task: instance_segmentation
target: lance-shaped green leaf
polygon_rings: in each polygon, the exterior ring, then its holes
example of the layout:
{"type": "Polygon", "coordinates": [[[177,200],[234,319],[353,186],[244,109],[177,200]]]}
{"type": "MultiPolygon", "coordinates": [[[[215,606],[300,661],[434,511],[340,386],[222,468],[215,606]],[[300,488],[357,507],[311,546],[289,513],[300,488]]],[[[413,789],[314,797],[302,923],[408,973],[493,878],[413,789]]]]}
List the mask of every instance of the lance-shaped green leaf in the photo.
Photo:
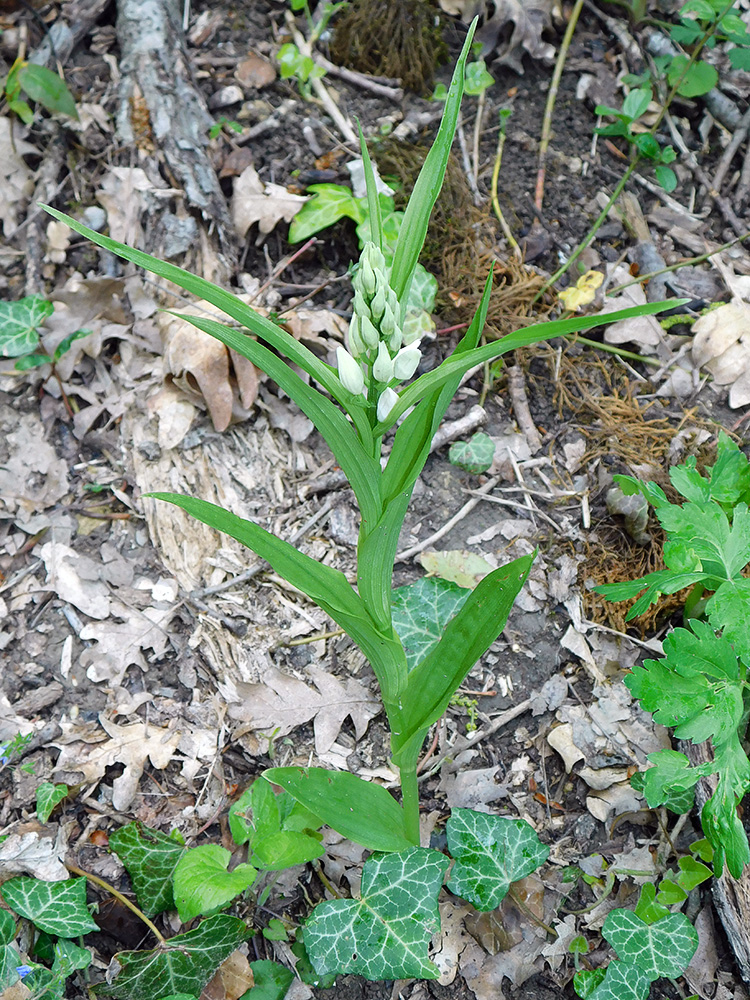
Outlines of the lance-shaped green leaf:
{"type": "Polygon", "coordinates": [[[400,392],[399,399],[384,421],[376,425],[373,432],[376,436],[385,434],[397,421],[400,416],[413,406],[429,392],[445,384],[456,375],[460,377],[473,367],[498,358],[511,351],[554,338],[645,315],[654,315],[682,304],[687,300],[672,300],[668,302],[650,303],[611,313],[591,316],[577,316],[562,320],[548,321],[517,330],[496,341],[484,345],[462,355],[453,354],[442,362],[438,368],[424,374],[400,392]]]}
{"type": "Polygon", "coordinates": [[[427,956],[430,939],[440,926],[437,898],[449,860],[437,851],[414,847],[407,851],[368,858],[363,867],[360,899],[338,899],[319,904],[305,924],[305,944],[312,963],[319,974],[330,972],[356,973],[370,980],[413,978],[436,979],[440,972],[427,956]]]}
{"type": "Polygon", "coordinates": [[[632,911],[618,908],[609,913],[602,928],[602,935],[615,950],[619,958],[624,962],[638,966],[651,981],[662,977],[675,978],[684,972],[698,946],[698,934],[684,913],[672,913],[652,924],[647,924],[632,911]]]}
{"type": "Polygon", "coordinates": [[[425,577],[396,589],[392,592],[393,623],[404,648],[408,671],[412,670],[438,643],[449,621],[461,609],[471,591],[439,577],[425,577]]]}
{"type": "Polygon", "coordinates": [[[245,922],[235,917],[224,914],[218,914],[206,919],[195,929],[168,939],[152,950],[118,952],[116,958],[122,969],[110,986],[98,986],[96,993],[124,1000],[147,1000],[182,993],[197,997],[221,964],[252,932],[245,922]]]}
{"type": "Polygon", "coordinates": [[[394,256],[391,275],[391,284],[400,302],[405,305],[415,266],[424,243],[431,214],[442,186],[455,134],[464,86],[465,67],[478,19],[474,19],[470,27],[454,71],[439,129],[434,141],[416,181],[405,212],[394,256]]]}
{"type": "Polygon", "coordinates": [[[262,316],[230,292],[197,275],[105,236],[90,229],[56,209],[41,205],[48,213],[97,245],[151,272],[172,282],[190,293],[211,303],[241,324],[305,371],[321,385],[343,406],[350,395],[344,390],[334,369],[320,360],[316,355],[279,326],[262,316]]]}
{"type": "Polygon", "coordinates": [[[230,851],[218,845],[209,844],[192,848],[183,855],[176,866],[173,877],[173,892],[178,913],[182,922],[186,923],[200,915],[210,915],[225,907],[255,881],[258,871],[247,863],[236,866],[230,873],[228,866],[231,859],[230,851]]]}
{"type": "MultiPolygon", "coordinates": [[[[309,386],[276,354],[260,343],[249,338],[241,331],[204,317],[173,313],[245,357],[267,374],[292,398],[325,438],[355,492],[364,520],[374,521],[380,514],[378,483],[380,475],[380,464],[366,451],[352,426],[338,407],[319,391],[309,386]]],[[[358,404],[349,407],[353,417],[361,417],[357,424],[359,430],[366,428],[366,435],[371,435],[362,408],[358,404]]]]}
{"type": "Polygon", "coordinates": [[[528,575],[534,558],[532,553],[495,570],[484,578],[471,593],[460,610],[449,622],[441,639],[432,651],[412,670],[400,699],[402,707],[396,719],[391,720],[393,728],[392,743],[396,763],[402,749],[414,735],[424,730],[443,715],[452,696],[469,671],[495,640],[505,626],[509,612],[528,575]]]}
{"type": "Polygon", "coordinates": [[[174,504],[206,524],[231,536],[263,558],[286,580],[306,594],[338,623],[363,650],[367,656],[376,659],[383,639],[378,633],[361,600],[341,572],[318,562],[256,524],[204,500],[170,493],[144,494],[174,504]]]}
{"type": "Polygon", "coordinates": [[[19,81],[23,89],[30,98],[40,104],[49,111],[66,114],[70,117],[77,119],[78,115],[74,99],[65,82],[58,74],[43,66],[31,63],[27,63],[19,72],[19,81]]]}
{"type": "Polygon", "coordinates": [[[447,885],[451,891],[472,903],[478,910],[489,911],[498,907],[513,883],[537,870],[549,857],[549,848],[541,843],[535,831],[524,820],[487,814],[468,809],[455,808],[446,825],[449,851],[456,861],[447,885]]]}
{"type": "Polygon", "coordinates": [[[5,901],[15,912],[31,921],[41,930],[60,937],[70,938],[100,930],[93,920],[86,904],[86,879],[82,878],[51,882],[45,882],[28,876],[20,876],[4,882],[0,891],[5,901]]]}
{"type": "Polygon", "coordinates": [[[264,779],[280,786],[328,825],[344,836],[371,850],[388,852],[399,851],[412,846],[404,830],[404,818],[402,809],[386,789],[347,772],[336,772],[314,767],[282,767],[269,769],[263,772],[264,779]]]}
{"type": "Polygon", "coordinates": [[[177,864],[187,849],[184,844],[160,831],[150,829],[135,821],[114,831],[109,837],[109,846],[118,856],[128,871],[139,905],[149,918],[175,907],[172,889],[172,876],[177,864]]]}
{"type": "Polygon", "coordinates": [[[45,319],[52,315],[54,308],[52,304],[40,296],[29,296],[13,302],[0,301],[0,357],[18,357],[33,351],[39,343],[38,328],[45,319]]]}
{"type": "Polygon", "coordinates": [[[367,194],[368,215],[370,226],[370,239],[381,252],[384,250],[383,242],[383,225],[380,201],[376,180],[370,156],[361,127],[357,121],[361,154],[367,194]]]}

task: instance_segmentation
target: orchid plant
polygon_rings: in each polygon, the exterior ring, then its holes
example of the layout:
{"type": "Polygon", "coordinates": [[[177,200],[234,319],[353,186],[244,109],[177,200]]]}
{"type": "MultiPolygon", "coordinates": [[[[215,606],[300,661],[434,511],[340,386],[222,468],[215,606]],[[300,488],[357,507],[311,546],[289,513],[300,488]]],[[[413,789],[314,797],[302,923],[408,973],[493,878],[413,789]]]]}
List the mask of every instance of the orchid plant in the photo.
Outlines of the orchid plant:
{"type": "Polygon", "coordinates": [[[534,555],[525,556],[493,571],[480,582],[446,626],[439,642],[415,665],[409,665],[392,617],[392,575],[400,532],[413,488],[429,454],[431,441],[466,371],[524,346],[634,316],[657,313],[671,304],[648,304],[603,316],[576,317],[533,325],[478,347],[492,288],[492,274],[488,277],[476,315],[462,340],[440,366],[406,385],[421,362],[420,343],[404,333],[403,320],[410,287],[454,139],[475,23],[470,28],[452,78],[440,127],[408,203],[390,269],[384,257],[382,223],[373,167],[360,133],[373,238],[363,248],[354,279],[353,313],[346,347],[337,347],[335,367],[324,362],[280,326],[259,314],[230,292],[198,276],[93,231],[51,207],[48,212],[100,246],[170,281],[224,311],[238,326],[195,315],[181,317],[245,357],[275,381],[313,422],[335,455],[356,496],[361,515],[357,555],[357,586],[353,587],[342,572],[321,563],[247,519],[201,499],[165,492],[150,495],[180,507],[210,526],[233,537],[270,563],[274,570],[328,613],[368,658],[378,680],[390,728],[392,761],[400,775],[401,803],[383,787],[350,774],[313,767],[275,767],[264,776],[332,828],[374,851],[397,852],[419,846],[417,762],[428,729],[441,717],[462,680],[502,631],[513,603],[529,572],[534,555]],[[382,446],[385,435],[394,435],[386,460],[382,446]],[[286,361],[309,375],[310,385],[286,361]]]}

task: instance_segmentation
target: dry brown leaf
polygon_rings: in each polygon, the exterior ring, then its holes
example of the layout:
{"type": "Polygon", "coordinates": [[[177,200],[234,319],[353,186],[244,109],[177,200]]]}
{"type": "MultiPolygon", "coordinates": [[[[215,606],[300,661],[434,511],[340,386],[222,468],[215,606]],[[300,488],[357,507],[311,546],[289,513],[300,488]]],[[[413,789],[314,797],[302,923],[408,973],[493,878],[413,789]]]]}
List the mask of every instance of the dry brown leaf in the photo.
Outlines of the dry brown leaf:
{"type": "Polygon", "coordinates": [[[39,552],[47,571],[46,586],[64,600],[68,602],[90,617],[99,620],[107,619],[110,612],[109,588],[101,578],[101,565],[88,557],[77,553],[71,548],[59,542],[48,542],[43,545],[39,552]]]}
{"type": "Polygon", "coordinates": [[[346,718],[350,717],[354,725],[357,738],[363,737],[370,720],[380,712],[382,706],[363,685],[350,677],[342,681],[312,664],[306,671],[317,689],[272,667],[259,684],[237,684],[238,693],[244,700],[241,705],[231,705],[229,711],[230,717],[250,724],[254,730],[265,731],[269,737],[282,737],[297,727],[313,719],[316,751],[320,755],[330,750],[346,718]]]}
{"type": "MultiPolygon", "coordinates": [[[[492,60],[509,65],[517,72],[523,74],[522,60],[525,51],[533,58],[551,62],[554,58],[554,47],[542,40],[542,33],[549,26],[553,0],[493,0],[495,11],[477,32],[476,39],[482,42],[484,55],[492,54],[492,60]],[[508,24],[514,24],[509,38],[498,45],[501,34],[506,37],[508,24]]],[[[439,0],[440,7],[451,16],[458,16],[468,25],[476,14],[485,14],[485,0],[439,0]]]]}
{"type": "Polygon", "coordinates": [[[34,831],[10,834],[0,845],[0,877],[4,878],[14,874],[27,874],[45,881],[61,881],[69,878],[69,874],[63,863],[68,846],[67,839],[62,827],[59,827],[56,838],[40,836],[39,832],[34,831]]]}
{"type": "Polygon", "coordinates": [[[272,231],[281,220],[290,222],[305,203],[309,200],[308,196],[303,196],[290,193],[285,187],[272,183],[264,184],[253,166],[248,166],[234,182],[232,201],[232,215],[234,224],[239,236],[243,239],[252,225],[258,222],[259,232],[258,242],[262,242],[262,236],[272,231]]]}
{"type": "Polygon", "coordinates": [[[200,1000],[237,1000],[254,986],[254,976],[247,957],[238,950],[228,956],[205,987],[200,996],[200,1000]]]}
{"type": "Polygon", "coordinates": [[[696,365],[707,369],[719,385],[730,385],[729,405],[734,408],[750,404],[750,305],[738,299],[734,299],[699,318],[693,325],[694,339],[692,345],[692,356],[696,365]]]}
{"type": "Polygon", "coordinates": [[[32,195],[34,188],[34,175],[21,157],[28,154],[40,155],[36,147],[20,138],[18,126],[10,114],[0,117],[0,218],[5,236],[10,237],[16,229],[18,212],[32,195]]]}
{"type": "Polygon", "coordinates": [[[96,683],[105,682],[114,687],[121,685],[128,666],[135,665],[147,671],[147,664],[142,651],[150,648],[157,657],[165,652],[169,641],[168,626],[175,610],[171,607],[162,609],[149,606],[142,612],[116,602],[111,609],[112,616],[122,620],[118,622],[109,620],[105,623],[86,624],[81,631],[80,638],[85,641],[94,641],[96,645],[85,649],[81,655],[80,664],[87,668],[87,677],[96,683]]]}
{"type": "Polygon", "coordinates": [[[4,404],[0,409],[0,512],[4,516],[16,516],[23,521],[56,503],[68,492],[68,468],[66,462],[58,457],[54,448],[46,441],[44,427],[36,412],[21,413],[4,404]]]}
{"type": "Polygon", "coordinates": [[[121,726],[100,715],[100,725],[111,738],[102,742],[101,733],[95,732],[89,735],[95,741],[77,739],[72,733],[72,742],[66,743],[61,739],[52,744],[61,748],[61,753],[55,768],[55,773],[62,772],[80,774],[83,783],[93,783],[103,776],[107,768],[117,763],[125,764],[123,774],[112,781],[112,805],[117,810],[124,811],[130,807],[137,791],[139,782],[147,760],[157,769],[163,769],[169,764],[181,739],[181,732],[143,723],[138,723],[121,726]]]}

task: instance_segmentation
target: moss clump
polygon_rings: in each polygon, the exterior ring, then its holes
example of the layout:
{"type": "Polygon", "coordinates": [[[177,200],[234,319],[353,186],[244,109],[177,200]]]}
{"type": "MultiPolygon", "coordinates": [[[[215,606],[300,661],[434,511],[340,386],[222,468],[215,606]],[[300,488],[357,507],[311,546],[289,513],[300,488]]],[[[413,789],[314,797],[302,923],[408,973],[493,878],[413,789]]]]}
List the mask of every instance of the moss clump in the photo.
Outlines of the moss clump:
{"type": "Polygon", "coordinates": [[[437,66],[447,58],[447,48],[442,39],[441,28],[442,13],[431,0],[355,0],[336,20],[330,53],[335,62],[364,73],[400,79],[404,87],[421,94],[431,87],[434,72],[437,66]]]}

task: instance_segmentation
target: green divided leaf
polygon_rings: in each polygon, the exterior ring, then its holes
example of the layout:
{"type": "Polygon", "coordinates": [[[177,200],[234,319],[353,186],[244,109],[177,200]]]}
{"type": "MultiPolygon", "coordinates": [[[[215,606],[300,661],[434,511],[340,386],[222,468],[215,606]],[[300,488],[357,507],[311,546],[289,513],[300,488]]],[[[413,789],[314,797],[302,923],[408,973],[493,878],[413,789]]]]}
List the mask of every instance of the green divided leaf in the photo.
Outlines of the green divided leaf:
{"type": "Polygon", "coordinates": [[[283,1000],[294,979],[294,972],[279,963],[268,960],[258,960],[249,964],[254,978],[254,986],[244,994],[241,1000],[283,1000]]]}
{"type": "Polygon", "coordinates": [[[98,994],[125,1000],[147,1000],[179,993],[198,996],[221,964],[237,947],[251,935],[251,930],[242,920],[224,913],[207,918],[195,929],[169,939],[150,951],[129,951],[117,953],[116,958],[122,969],[111,985],[97,988],[98,994]]]}
{"type": "Polygon", "coordinates": [[[288,242],[294,244],[302,241],[334,224],[342,218],[347,217],[360,224],[366,215],[359,200],[355,198],[350,188],[338,184],[315,184],[307,188],[314,196],[306,202],[292,220],[289,230],[288,242]]]}
{"type": "Polygon", "coordinates": [[[93,920],[86,904],[86,879],[82,878],[51,882],[44,882],[31,877],[21,876],[4,882],[0,891],[6,903],[17,913],[33,922],[39,929],[60,937],[69,938],[100,930],[93,920]]]}
{"type": "Polygon", "coordinates": [[[159,831],[148,829],[137,821],[120,828],[110,835],[109,843],[128,871],[140,907],[149,918],[175,907],[172,889],[172,877],[178,862],[187,850],[184,844],[159,831]]]}
{"type": "Polygon", "coordinates": [[[305,926],[305,944],[312,963],[319,974],[333,972],[358,974],[369,980],[413,978],[434,979],[440,974],[428,957],[428,948],[432,935],[439,929],[438,895],[449,860],[437,851],[414,847],[404,852],[373,856],[364,863],[360,899],[339,899],[317,904],[305,926]]]}
{"type": "Polygon", "coordinates": [[[0,301],[0,357],[19,357],[35,350],[39,343],[38,328],[45,319],[52,315],[54,308],[52,304],[40,296],[29,296],[13,302],[0,301]]]}
{"type": "Polygon", "coordinates": [[[186,923],[200,915],[210,915],[225,907],[255,881],[258,872],[250,864],[240,864],[230,872],[227,870],[231,857],[230,851],[218,845],[210,844],[189,849],[178,861],[173,877],[173,890],[176,907],[181,920],[186,923]]]}
{"type": "Polygon", "coordinates": [[[393,625],[403,645],[409,671],[437,645],[447,624],[464,604],[471,591],[439,577],[425,577],[394,590],[392,596],[393,625]]]}
{"type": "Polygon", "coordinates": [[[346,772],[336,772],[321,768],[283,767],[267,769],[262,775],[266,780],[281,787],[325,823],[343,835],[369,849],[377,851],[400,851],[412,846],[404,831],[404,821],[402,808],[385,788],[346,772]]]}
{"type": "Polygon", "coordinates": [[[609,913],[602,928],[602,935],[615,950],[622,961],[639,967],[651,982],[661,977],[675,978],[684,972],[698,946],[698,935],[688,918],[683,913],[673,913],[651,924],[647,924],[631,911],[623,909],[615,909],[609,913]]]}
{"type": "Polygon", "coordinates": [[[36,795],[36,805],[37,817],[40,823],[46,823],[55,807],[60,802],[67,797],[69,790],[66,784],[53,784],[48,782],[44,782],[37,788],[36,795]]]}
{"type": "Polygon", "coordinates": [[[491,437],[483,432],[476,432],[468,441],[460,442],[454,442],[449,449],[449,461],[453,464],[472,474],[480,474],[490,468],[494,459],[495,449],[495,444],[491,437]]]}
{"type": "Polygon", "coordinates": [[[446,825],[449,851],[456,861],[447,885],[452,892],[466,899],[480,911],[494,910],[506,895],[511,884],[537,870],[547,859],[550,849],[540,842],[536,833],[529,824],[520,819],[494,816],[468,809],[455,808],[446,825]]]}
{"type": "MultiPolygon", "coordinates": [[[[667,749],[650,754],[647,758],[653,766],[638,776],[642,779],[642,790],[648,804],[652,808],[665,804],[674,811],[675,797],[687,792],[691,793],[700,778],[712,773],[716,768],[710,763],[691,768],[687,756],[675,750],[667,749]]],[[[632,786],[637,787],[635,782],[632,786]]]]}

